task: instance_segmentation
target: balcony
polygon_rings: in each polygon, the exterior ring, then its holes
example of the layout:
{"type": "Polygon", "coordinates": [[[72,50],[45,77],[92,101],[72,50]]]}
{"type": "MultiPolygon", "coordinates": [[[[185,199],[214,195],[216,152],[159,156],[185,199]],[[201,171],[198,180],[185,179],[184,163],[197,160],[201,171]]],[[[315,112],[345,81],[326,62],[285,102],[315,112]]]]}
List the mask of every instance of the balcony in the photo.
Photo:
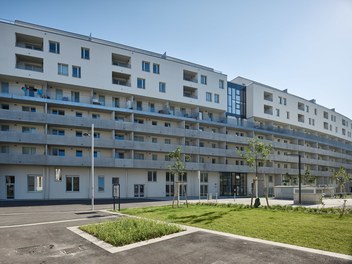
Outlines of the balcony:
{"type": "Polygon", "coordinates": [[[16,47],[18,47],[35,50],[39,51],[43,51],[43,39],[38,37],[26,35],[18,33],[16,33],[16,47]]]}
{"type": "Polygon", "coordinates": [[[268,92],[264,91],[264,100],[268,101],[273,102],[273,94],[268,92]]]}
{"type": "Polygon", "coordinates": [[[131,76],[129,74],[125,74],[116,72],[112,72],[112,83],[118,85],[131,87],[131,76]]]}
{"type": "Polygon", "coordinates": [[[183,89],[183,96],[186,97],[196,99],[198,98],[197,92],[197,88],[190,87],[186,86],[184,86],[183,89]]]}
{"type": "Polygon", "coordinates": [[[39,72],[43,72],[43,60],[44,59],[35,57],[27,56],[16,54],[16,67],[17,69],[21,69],[39,72]]]}
{"type": "Polygon", "coordinates": [[[195,82],[193,83],[198,83],[198,76],[196,72],[189,71],[185,70],[183,70],[183,79],[186,81],[195,82]]]}
{"type": "Polygon", "coordinates": [[[113,65],[126,68],[131,68],[131,64],[130,63],[131,57],[119,54],[112,53],[112,65],[113,65]]]}
{"type": "Polygon", "coordinates": [[[264,113],[266,114],[273,115],[273,107],[268,105],[264,105],[264,113]]]}

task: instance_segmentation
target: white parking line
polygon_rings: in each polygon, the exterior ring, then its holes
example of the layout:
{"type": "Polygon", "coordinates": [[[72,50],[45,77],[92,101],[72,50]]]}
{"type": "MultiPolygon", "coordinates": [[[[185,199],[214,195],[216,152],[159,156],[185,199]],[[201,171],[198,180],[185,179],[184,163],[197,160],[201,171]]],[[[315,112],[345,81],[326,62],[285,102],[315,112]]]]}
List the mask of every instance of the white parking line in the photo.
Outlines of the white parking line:
{"type": "MultiPolygon", "coordinates": [[[[59,223],[73,222],[77,221],[81,221],[92,220],[92,218],[81,218],[77,219],[61,220],[56,221],[40,222],[36,223],[22,224],[16,225],[0,226],[0,229],[12,228],[21,227],[35,226],[40,225],[54,224],[59,223]]],[[[99,217],[99,219],[114,218],[116,218],[116,216],[102,216],[104,217],[99,217]]]]}

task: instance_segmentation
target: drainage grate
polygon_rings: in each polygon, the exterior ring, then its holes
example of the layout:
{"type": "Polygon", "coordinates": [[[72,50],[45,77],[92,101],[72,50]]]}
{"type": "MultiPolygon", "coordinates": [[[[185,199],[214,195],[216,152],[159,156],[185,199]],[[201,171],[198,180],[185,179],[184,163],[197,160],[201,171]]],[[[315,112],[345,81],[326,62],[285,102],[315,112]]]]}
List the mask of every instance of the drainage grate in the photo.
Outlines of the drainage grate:
{"type": "Polygon", "coordinates": [[[41,245],[31,246],[27,247],[19,248],[15,251],[21,255],[27,254],[34,255],[42,255],[50,252],[54,247],[54,245],[50,244],[48,245],[41,245]]]}
{"type": "Polygon", "coordinates": [[[87,247],[83,245],[79,245],[81,246],[70,248],[68,248],[61,250],[61,252],[67,255],[74,254],[82,251],[87,250],[87,247]]]}

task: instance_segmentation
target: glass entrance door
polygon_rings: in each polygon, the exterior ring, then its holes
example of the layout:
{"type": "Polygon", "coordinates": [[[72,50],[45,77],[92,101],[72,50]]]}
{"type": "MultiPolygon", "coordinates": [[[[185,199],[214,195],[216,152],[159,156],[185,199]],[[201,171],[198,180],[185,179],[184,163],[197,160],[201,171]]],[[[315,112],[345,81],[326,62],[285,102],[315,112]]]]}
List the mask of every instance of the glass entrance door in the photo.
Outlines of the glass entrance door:
{"type": "Polygon", "coordinates": [[[246,182],[247,184],[247,179],[246,174],[240,173],[221,173],[220,178],[220,195],[223,196],[233,196],[234,194],[237,196],[246,196],[247,194],[247,187],[246,182]]]}
{"type": "Polygon", "coordinates": [[[7,199],[14,199],[15,195],[15,176],[6,176],[6,185],[7,199]]]}
{"type": "Polygon", "coordinates": [[[140,198],[144,197],[144,185],[142,184],[135,184],[134,187],[134,197],[140,198]]]}

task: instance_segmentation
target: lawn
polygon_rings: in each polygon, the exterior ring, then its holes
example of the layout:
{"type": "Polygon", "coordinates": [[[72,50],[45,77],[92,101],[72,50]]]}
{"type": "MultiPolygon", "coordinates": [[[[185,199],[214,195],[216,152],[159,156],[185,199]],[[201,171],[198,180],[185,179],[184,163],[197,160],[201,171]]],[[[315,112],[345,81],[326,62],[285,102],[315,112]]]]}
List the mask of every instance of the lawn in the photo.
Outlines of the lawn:
{"type": "Polygon", "coordinates": [[[142,219],[130,218],[121,218],[114,221],[112,221],[96,224],[81,226],[80,229],[112,245],[117,246],[121,246],[151,239],[156,238],[175,233],[182,231],[182,230],[179,226],[142,219]]]}
{"type": "Polygon", "coordinates": [[[288,207],[279,207],[271,209],[259,208],[255,209],[247,208],[242,208],[238,206],[230,206],[190,205],[189,207],[173,208],[169,206],[128,209],[122,209],[123,213],[175,223],[219,231],[251,237],[307,247],[340,253],[352,255],[352,213],[346,214],[340,217],[338,213],[330,211],[326,212],[317,212],[300,209],[293,210],[288,207]]]}

